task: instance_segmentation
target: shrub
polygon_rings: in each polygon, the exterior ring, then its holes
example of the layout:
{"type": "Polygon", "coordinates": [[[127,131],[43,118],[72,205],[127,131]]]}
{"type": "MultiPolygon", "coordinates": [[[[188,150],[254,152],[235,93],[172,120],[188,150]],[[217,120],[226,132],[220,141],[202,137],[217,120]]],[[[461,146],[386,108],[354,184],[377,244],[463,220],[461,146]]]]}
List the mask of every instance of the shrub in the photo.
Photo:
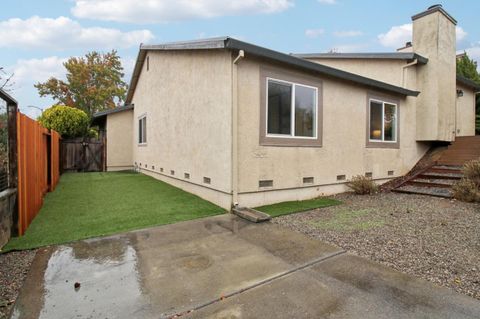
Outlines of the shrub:
{"type": "Polygon", "coordinates": [[[48,129],[52,129],[58,132],[63,137],[71,138],[76,137],[82,137],[88,135],[90,120],[88,116],[84,111],[71,107],[60,105],[55,105],[50,108],[46,109],[40,117],[39,122],[48,129]]]}
{"type": "Polygon", "coordinates": [[[362,175],[356,175],[358,176],[354,176],[347,182],[347,186],[351,188],[355,193],[360,195],[371,194],[376,193],[378,189],[378,185],[370,178],[362,175]]]}
{"type": "Polygon", "coordinates": [[[471,202],[480,201],[480,192],[478,186],[472,181],[466,178],[462,178],[462,179],[454,184],[452,188],[454,198],[455,198],[459,200],[467,202],[471,202]]]}
{"type": "Polygon", "coordinates": [[[477,188],[480,188],[480,160],[474,160],[467,162],[463,167],[462,171],[463,171],[464,178],[465,178],[471,181],[475,184],[477,188]]]}

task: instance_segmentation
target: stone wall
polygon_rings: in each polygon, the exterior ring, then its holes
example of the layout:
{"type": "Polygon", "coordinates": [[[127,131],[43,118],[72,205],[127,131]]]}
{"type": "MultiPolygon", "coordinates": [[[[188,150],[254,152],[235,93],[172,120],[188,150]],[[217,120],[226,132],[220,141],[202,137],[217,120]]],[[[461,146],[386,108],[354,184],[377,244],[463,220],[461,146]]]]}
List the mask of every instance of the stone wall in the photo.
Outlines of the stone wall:
{"type": "Polygon", "coordinates": [[[16,197],[17,192],[16,189],[7,189],[7,190],[0,192],[0,249],[8,242],[11,236],[13,223],[13,218],[16,200],[17,196],[16,197]]]}

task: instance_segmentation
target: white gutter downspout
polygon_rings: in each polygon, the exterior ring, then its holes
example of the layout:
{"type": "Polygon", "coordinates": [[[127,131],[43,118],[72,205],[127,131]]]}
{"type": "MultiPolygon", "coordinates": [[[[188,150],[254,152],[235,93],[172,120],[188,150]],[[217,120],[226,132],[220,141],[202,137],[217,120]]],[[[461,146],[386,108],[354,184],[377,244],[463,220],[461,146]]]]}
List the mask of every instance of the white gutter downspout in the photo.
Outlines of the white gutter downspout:
{"type": "Polygon", "coordinates": [[[240,50],[237,56],[233,61],[232,66],[232,174],[231,178],[232,184],[232,207],[238,206],[238,174],[239,176],[238,167],[238,78],[237,73],[238,63],[240,59],[244,58],[245,55],[243,50],[240,50]]]}
{"type": "Polygon", "coordinates": [[[414,59],[414,61],[403,66],[402,69],[402,84],[403,88],[406,88],[406,82],[408,72],[407,74],[407,68],[411,66],[419,64],[418,63],[418,59],[414,59]]]}

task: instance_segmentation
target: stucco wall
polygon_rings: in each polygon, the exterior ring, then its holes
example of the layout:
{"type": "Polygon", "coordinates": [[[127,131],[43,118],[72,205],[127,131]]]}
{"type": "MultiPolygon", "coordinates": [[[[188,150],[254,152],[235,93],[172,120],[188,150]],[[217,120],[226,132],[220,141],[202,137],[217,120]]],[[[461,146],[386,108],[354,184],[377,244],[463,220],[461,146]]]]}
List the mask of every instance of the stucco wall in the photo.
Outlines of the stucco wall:
{"type": "Polygon", "coordinates": [[[223,50],[197,50],[193,51],[149,51],[149,71],[145,70],[148,63],[144,64],[133,99],[134,109],[133,120],[134,124],[133,161],[143,171],[153,176],[173,183],[177,186],[218,204],[226,208],[230,208],[232,151],[232,118],[231,53],[223,50]],[[138,145],[138,117],[143,115],[147,116],[147,145],[138,145]],[[210,184],[204,183],[204,177],[210,178],[210,184]],[[215,190],[222,195],[220,201],[215,190]],[[189,178],[185,178],[185,173],[189,174],[189,178]]]}
{"type": "MultiPolygon", "coordinates": [[[[400,149],[366,148],[367,97],[369,91],[365,88],[321,77],[323,89],[323,147],[276,147],[259,145],[260,68],[263,63],[247,57],[239,65],[238,72],[239,80],[239,201],[241,205],[254,206],[285,200],[303,199],[345,190],[344,182],[337,182],[337,175],[346,175],[347,180],[354,175],[372,172],[374,179],[383,180],[407,173],[426,151],[429,145],[415,142],[415,98],[400,98],[400,149]],[[259,189],[259,180],[273,180],[273,189],[259,189]],[[303,186],[303,177],[314,177],[314,186],[303,186]],[[394,171],[393,177],[388,175],[388,171],[394,171]]],[[[279,73],[285,68],[278,68],[279,73]]]]}
{"type": "Polygon", "coordinates": [[[457,97],[456,114],[456,136],[471,136],[475,135],[475,95],[472,89],[461,85],[456,84],[458,89],[463,91],[463,97],[457,97]]]}
{"type": "Polygon", "coordinates": [[[131,110],[120,112],[107,115],[106,127],[107,141],[107,170],[112,171],[129,169],[133,168],[132,142],[133,136],[133,111],[131,110]]]}

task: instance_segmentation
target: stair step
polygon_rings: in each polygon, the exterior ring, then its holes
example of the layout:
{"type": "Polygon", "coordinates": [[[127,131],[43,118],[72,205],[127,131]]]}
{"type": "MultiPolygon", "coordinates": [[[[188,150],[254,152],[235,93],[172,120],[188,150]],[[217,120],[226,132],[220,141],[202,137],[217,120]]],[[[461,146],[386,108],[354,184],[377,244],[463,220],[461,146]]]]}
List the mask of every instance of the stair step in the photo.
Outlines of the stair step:
{"type": "Polygon", "coordinates": [[[417,194],[433,196],[446,198],[450,198],[452,197],[452,193],[451,189],[442,187],[420,187],[412,185],[405,185],[401,187],[394,190],[396,192],[408,193],[413,194],[417,194]]]}
{"type": "Polygon", "coordinates": [[[242,207],[244,208],[234,208],[232,209],[232,213],[242,218],[250,221],[256,223],[267,221],[271,219],[270,215],[250,208],[242,207]]]}
{"type": "MultiPolygon", "coordinates": [[[[421,187],[434,187],[445,188],[449,188],[455,183],[448,183],[436,182],[432,182],[432,180],[426,179],[414,179],[416,180],[412,180],[405,183],[408,185],[409,185],[421,187]]],[[[445,181],[452,181],[450,180],[442,180],[445,181]]]]}
{"type": "Polygon", "coordinates": [[[457,180],[462,178],[464,176],[460,173],[443,173],[431,172],[427,171],[419,175],[418,177],[428,179],[450,179],[457,180]]]}
{"type": "MultiPolygon", "coordinates": [[[[433,167],[428,170],[429,173],[439,173],[444,174],[442,173],[451,174],[462,174],[461,168],[446,168],[449,166],[444,166],[440,167],[433,167]]],[[[450,167],[452,167],[451,165],[450,167]]]]}

